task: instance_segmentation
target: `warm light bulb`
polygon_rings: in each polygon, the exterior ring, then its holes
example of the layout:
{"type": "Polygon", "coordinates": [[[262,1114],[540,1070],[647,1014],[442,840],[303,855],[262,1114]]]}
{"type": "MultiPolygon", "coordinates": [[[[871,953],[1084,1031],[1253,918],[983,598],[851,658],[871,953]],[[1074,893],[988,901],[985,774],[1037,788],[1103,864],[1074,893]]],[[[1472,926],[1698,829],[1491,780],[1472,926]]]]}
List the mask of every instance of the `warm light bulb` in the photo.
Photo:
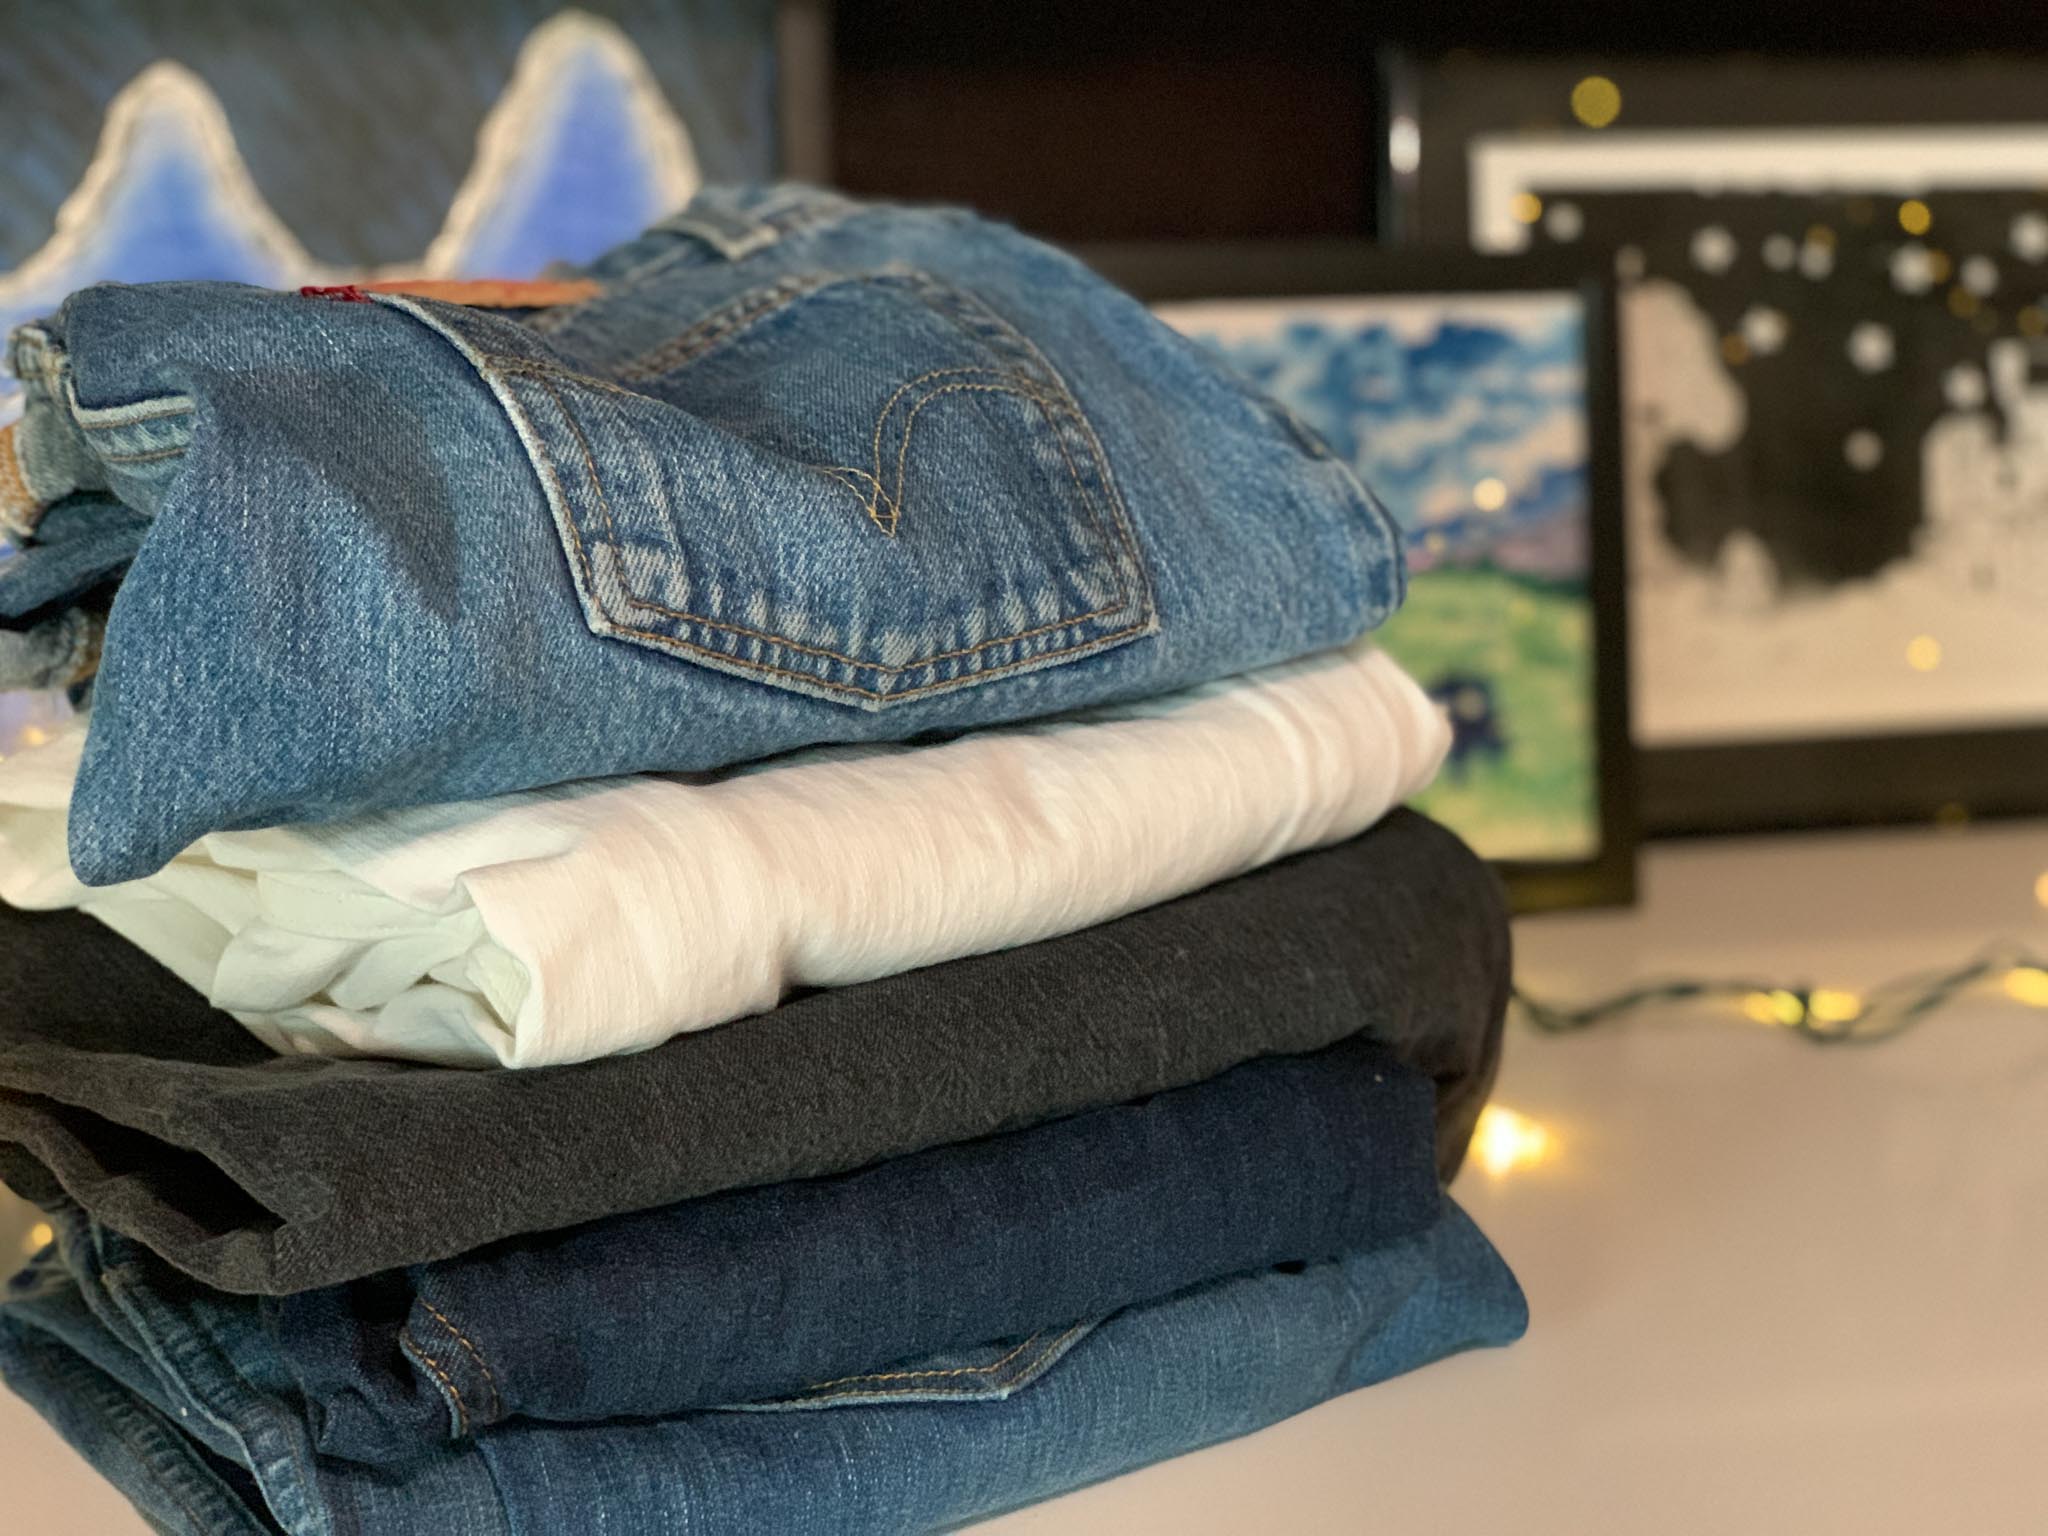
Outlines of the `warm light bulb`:
{"type": "Polygon", "coordinates": [[[1504,482],[1498,478],[1488,477],[1478,482],[1474,487],[1473,500],[1476,507],[1483,512],[1497,512],[1507,504],[1508,491],[1504,482]]]}
{"type": "Polygon", "coordinates": [[[1776,1026],[1779,1021],[1777,1011],[1771,993],[1753,992],[1746,996],[1742,1005],[1743,1012],[1750,1020],[1761,1025],[1776,1026]]]}
{"type": "Polygon", "coordinates": [[[1616,83],[1607,77],[1595,75],[1581,79],[1572,90],[1570,100],[1573,115],[1582,124],[1590,128],[1601,129],[1613,123],[1620,114],[1622,103],[1621,93],[1616,83]]]}
{"type": "Polygon", "coordinates": [[[1820,988],[1811,993],[1806,1009],[1814,1021],[1826,1024],[1851,1023],[1863,1013],[1862,999],[1855,992],[1830,988],[1820,988]]]}
{"type": "Polygon", "coordinates": [[[1541,218],[1543,210],[1542,200],[1533,193],[1523,192],[1515,195],[1510,204],[1510,210],[1513,218],[1518,222],[1525,224],[1534,224],[1541,218]]]}
{"type": "Polygon", "coordinates": [[[1932,220],[1930,208],[1923,200],[1909,199],[1900,204],[1897,215],[1900,226],[1906,233],[1917,237],[1926,234],[1931,227],[1932,220]]]}
{"type": "Polygon", "coordinates": [[[1906,649],[1907,664],[1914,670],[1922,672],[1931,672],[1940,666],[1942,658],[1942,647],[1934,637],[1927,635],[1915,636],[1906,649]]]}
{"type": "Polygon", "coordinates": [[[1471,1145],[1473,1158],[1489,1175],[1497,1178],[1544,1162],[1554,1150],[1554,1137],[1542,1124],[1505,1106],[1494,1104],[1486,1107],[1479,1116],[1471,1145]]]}
{"type": "Polygon", "coordinates": [[[2048,909],[2048,872],[2045,872],[2036,878],[2034,886],[2034,893],[2037,904],[2048,909]]]}
{"type": "Polygon", "coordinates": [[[2030,965],[2009,969],[2004,980],[2004,990],[2014,1000],[2032,1007],[2048,1008],[2048,972],[2030,965]]]}
{"type": "Polygon", "coordinates": [[[23,1239],[23,1249],[26,1254],[33,1256],[49,1245],[54,1239],[54,1230],[50,1222],[42,1221],[34,1224],[28,1229],[23,1239]]]}

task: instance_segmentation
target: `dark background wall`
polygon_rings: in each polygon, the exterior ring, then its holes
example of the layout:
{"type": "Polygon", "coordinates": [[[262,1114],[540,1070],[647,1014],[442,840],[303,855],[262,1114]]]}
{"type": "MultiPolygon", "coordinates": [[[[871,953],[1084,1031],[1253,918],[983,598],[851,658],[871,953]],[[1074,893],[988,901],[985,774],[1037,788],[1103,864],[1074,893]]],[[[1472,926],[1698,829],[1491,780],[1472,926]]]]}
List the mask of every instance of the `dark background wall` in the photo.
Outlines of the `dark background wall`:
{"type": "Polygon", "coordinates": [[[1637,4],[1432,0],[1412,6],[1312,3],[1308,0],[1091,0],[842,0],[838,8],[833,116],[835,176],[855,192],[972,202],[1052,237],[1077,239],[1369,234],[1374,212],[1375,49],[1388,43],[1426,54],[1451,49],[1637,53],[1780,52],[1912,57],[2043,46],[2041,6],[2021,0],[1856,0],[1818,5],[1759,0],[1637,4]]]}

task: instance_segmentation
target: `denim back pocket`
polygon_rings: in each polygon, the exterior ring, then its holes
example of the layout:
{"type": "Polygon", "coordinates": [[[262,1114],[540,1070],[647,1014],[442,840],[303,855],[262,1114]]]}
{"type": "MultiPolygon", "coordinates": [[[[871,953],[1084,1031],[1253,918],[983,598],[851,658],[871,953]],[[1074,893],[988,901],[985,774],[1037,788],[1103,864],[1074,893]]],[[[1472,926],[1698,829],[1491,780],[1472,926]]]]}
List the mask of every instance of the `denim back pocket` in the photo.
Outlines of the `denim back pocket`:
{"type": "Polygon", "coordinates": [[[1070,390],[1035,345],[974,297],[920,272],[896,268],[860,273],[796,273],[741,294],[599,379],[533,354],[483,353],[476,361],[512,409],[551,501],[588,624],[596,633],[816,697],[867,710],[1081,657],[1130,641],[1157,628],[1147,577],[1102,446],[1070,390]]]}

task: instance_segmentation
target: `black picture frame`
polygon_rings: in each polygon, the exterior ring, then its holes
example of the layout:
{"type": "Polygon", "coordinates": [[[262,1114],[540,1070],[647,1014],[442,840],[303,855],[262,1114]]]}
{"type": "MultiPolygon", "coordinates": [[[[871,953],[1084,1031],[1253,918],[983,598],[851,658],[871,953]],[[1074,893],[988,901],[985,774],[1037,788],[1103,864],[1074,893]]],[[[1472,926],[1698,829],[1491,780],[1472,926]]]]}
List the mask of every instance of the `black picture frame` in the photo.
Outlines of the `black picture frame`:
{"type": "Polygon", "coordinates": [[[1593,611],[1593,681],[1594,761],[1598,784],[1599,850],[1584,860],[1498,863],[1517,912],[1632,903],[1634,898],[1637,844],[1636,785],[1628,718],[1629,700],[1618,427],[1619,390],[1612,284],[1578,263],[1482,257],[1463,251],[1391,250],[1364,240],[1134,243],[1080,247],[1077,254],[1095,269],[1149,303],[1201,300],[1533,292],[1573,293],[1584,307],[1590,518],[1588,592],[1593,611]]]}
{"type": "MultiPolygon", "coordinates": [[[[1379,57],[1380,228],[1384,236],[1429,246],[1473,244],[1479,219],[1471,173],[1472,141],[1538,135],[1591,137],[1600,132],[1792,133],[1843,128],[1941,133],[2022,126],[2048,131],[2048,59],[2015,56],[1851,60],[1730,55],[1702,58],[1586,54],[1513,57],[1466,53],[1426,59],[1388,49],[1379,57]],[[1573,87],[1595,75],[1618,83],[1623,111],[1607,131],[1574,120],[1573,87]]],[[[2048,811],[2048,710],[2040,721],[1960,728],[1935,718],[1926,730],[1789,737],[1761,732],[1695,743],[1642,740],[1638,749],[1642,828],[1646,835],[1754,832],[2033,815],[2048,811]]],[[[1638,655],[1636,684],[1657,686],[1638,655]]],[[[1780,678],[1774,686],[1798,688],[1798,678],[1780,678]]]]}

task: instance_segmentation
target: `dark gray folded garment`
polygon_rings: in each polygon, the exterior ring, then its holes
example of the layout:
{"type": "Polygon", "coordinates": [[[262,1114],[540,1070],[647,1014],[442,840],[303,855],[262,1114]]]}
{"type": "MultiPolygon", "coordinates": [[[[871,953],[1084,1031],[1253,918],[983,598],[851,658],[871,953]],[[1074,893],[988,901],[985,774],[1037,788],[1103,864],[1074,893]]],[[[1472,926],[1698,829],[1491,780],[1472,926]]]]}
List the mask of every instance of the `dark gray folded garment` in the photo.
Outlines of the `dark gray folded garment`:
{"type": "Polygon", "coordinates": [[[0,912],[0,1177],[30,1200],[71,1199],[203,1281],[229,1291],[284,1294],[461,1253],[486,1243],[751,1185],[829,1174],[1194,1083],[1261,1055],[1314,1051],[1363,1030],[1437,1084],[1440,1169],[1454,1172],[1496,1068],[1510,969],[1505,907],[1493,874],[1447,830],[1404,810],[1363,836],[1076,935],[789,1001],[772,1013],[677,1039],[644,1054],[516,1073],[310,1057],[279,1058],[107,929],[82,916],[0,912]]]}

